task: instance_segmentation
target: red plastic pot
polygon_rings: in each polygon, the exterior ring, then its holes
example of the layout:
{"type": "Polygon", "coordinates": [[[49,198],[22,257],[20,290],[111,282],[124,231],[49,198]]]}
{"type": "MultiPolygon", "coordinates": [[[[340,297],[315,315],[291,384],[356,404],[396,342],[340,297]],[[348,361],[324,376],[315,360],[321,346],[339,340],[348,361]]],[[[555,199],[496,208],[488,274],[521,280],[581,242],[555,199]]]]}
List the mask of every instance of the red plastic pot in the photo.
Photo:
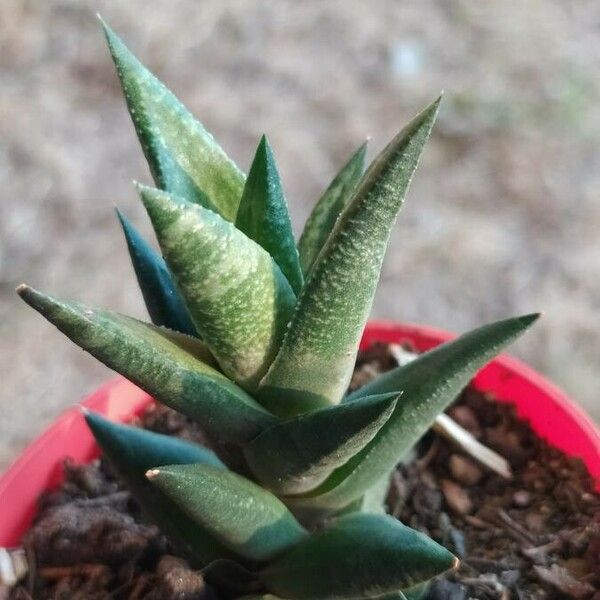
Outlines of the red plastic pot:
{"type": "MultiPolygon", "coordinates": [[[[479,390],[492,392],[498,401],[514,403],[520,415],[529,421],[538,435],[567,454],[581,457],[600,488],[600,430],[580,408],[562,392],[536,372],[513,358],[503,355],[490,363],[475,377],[474,384],[479,390]]],[[[16,546],[33,519],[39,494],[60,482],[62,461],[68,456],[80,463],[93,459],[98,451],[79,410],[74,407],[66,412],[25,450],[0,480],[0,547],[16,546]]],[[[127,421],[140,412],[152,401],[150,396],[123,378],[117,378],[102,387],[84,401],[83,405],[116,421],[127,421]]],[[[432,328],[379,321],[373,321],[367,327],[360,347],[367,347],[376,341],[401,343],[409,340],[419,351],[425,351],[453,337],[450,333],[432,328]]]]}

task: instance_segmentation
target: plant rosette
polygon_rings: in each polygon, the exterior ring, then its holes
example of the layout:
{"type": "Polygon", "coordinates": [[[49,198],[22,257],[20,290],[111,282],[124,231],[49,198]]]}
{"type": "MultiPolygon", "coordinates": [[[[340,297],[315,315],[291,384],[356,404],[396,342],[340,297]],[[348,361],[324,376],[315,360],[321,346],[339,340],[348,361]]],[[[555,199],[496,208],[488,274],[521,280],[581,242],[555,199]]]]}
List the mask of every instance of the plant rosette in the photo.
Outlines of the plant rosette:
{"type": "MultiPolygon", "coordinates": [[[[574,402],[552,383],[522,362],[506,354],[495,359],[477,374],[472,383],[474,388],[484,393],[490,393],[496,401],[514,405],[520,417],[528,421],[539,436],[568,455],[581,458],[600,489],[600,432],[595,424],[574,402]]],[[[85,463],[97,457],[99,449],[84,419],[81,409],[72,407],[62,415],[40,436],[29,445],[0,479],[0,503],[3,508],[3,517],[0,523],[0,547],[18,547],[23,535],[27,532],[36,513],[39,498],[45,491],[56,488],[62,482],[64,461],[67,457],[77,463],[85,463]]],[[[126,423],[142,414],[154,401],[147,393],[123,378],[117,378],[101,387],[82,402],[81,406],[98,413],[113,421],[126,423]]],[[[363,350],[375,343],[409,344],[419,352],[424,352],[455,337],[450,333],[429,327],[382,321],[371,321],[367,326],[361,344],[363,350]]]]}
{"type": "MultiPolygon", "coordinates": [[[[16,289],[21,298],[81,348],[124,377],[91,397],[84,421],[114,472],[135,498],[147,520],[159,528],[174,550],[211,582],[237,597],[311,600],[416,599],[433,578],[458,569],[460,551],[384,513],[385,492],[399,462],[407,458],[474,377],[493,360],[476,381],[494,391],[498,399],[515,402],[534,428],[567,452],[581,456],[594,476],[598,476],[598,433],[581,412],[533,373],[498,355],[533,325],[540,314],[527,314],[492,322],[454,338],[424,330],[374,324],[365,331],[391,231],[435,122],[441,98],[431,103],[399,132],[365,170],[366,144],[355,151],[317,202],[296,244],[273,151],[265,135],[260,139],[247,175],[235,165],[205,128],[105,24],[105,34],[131,116],[156,186],[136,185],[161,250],[157,252],[121,212],[117,213],[151,323],[47,295],[23,284],[16,289]],[[360,344],[404,335],[425,351],[350,390],[360,344]],[[206,447],[172,436],[122,424],[151,398],[200,425],[210,442],[206,447]]],[[[32,516],[36,493],[57,482],[57,463],[67,450],[77,460],[86,460],[95,450],[79,416],[71,411],[40,439],[8,473],[2,483],[11,512],[3,507],[7,544],[16,540],[32,516]]],[[[445,432],[468,439],[457,423],[450,419],[445,432]]],[[[58,535],[64,524],[57,518],[52,525],[58,535]]],[[[151,535],[140,523],[137,534],[151,535]]]]}

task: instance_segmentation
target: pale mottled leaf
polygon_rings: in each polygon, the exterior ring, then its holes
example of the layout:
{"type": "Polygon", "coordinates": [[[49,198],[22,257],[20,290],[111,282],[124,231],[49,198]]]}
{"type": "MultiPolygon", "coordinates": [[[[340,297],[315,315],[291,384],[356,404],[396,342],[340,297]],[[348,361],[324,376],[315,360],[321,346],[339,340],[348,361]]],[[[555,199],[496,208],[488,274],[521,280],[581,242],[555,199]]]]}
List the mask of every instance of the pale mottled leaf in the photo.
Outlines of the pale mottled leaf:
{"type": "Polygon", "coordinates": [[[148,472],[148,478],[185,511],[192,520],[208,530],[227,547],[241,556],[253,560],[268,560],[295,545],[306,537],[307,533],[285,506],[278,498],[256,484],[232,472],[204,465],[177,465],[161,467],[148,472]]]}
{"type": "Polygon", "coordinates": [[[301,265],[304,273],[308,274],[318,254],[324,245],[332,230],[338,217],[351,199],[354,191],[364,172],[364,164],[367,146],[366,141],[353,155],[334,178],[313,209],[305,225],[298,244],[301,265]]]}
{"type": "Polygon", "coordinates": [[[274,156],[267,138],[263,135],[259,144],[247,178],[235,221],[236,227],[265,249],[279,266],[296,294],[302,290],[303,276],[291,226],[288,210],[274,156]]]}
{"type": "Polygon", "coordinates": [[[103,24],[108,44],[138,136],[157,186],[168,191],[217,211],[227,220],[234,221],[244,184],[245,176],[224,152],[214,139],[183,105],[150,71],[146,69],[107,25],[103,24]]]}
{"type": "Polygon", "coordinates": [[[114,423],[94,413],[88,413],[85,417],[87,422],[104,454],[109,460],[141,506],[148,518],[155,523],[180,552],[196,567],[202,567],[215,560],[232,556],[231,552],[213,537],[208,531],[197,524],[190,521],[186,514],[169,498],[147,480],[145,474],[148,469],[167,464],[179,464],[200,463],[223,469],[226,468],[213,452],[205,448],[179,439],[173,436],[163,435],[135,427],[114,423]]]}
{"type": "Polygon", "coordinates": [[[144,239],[125,216],[117,209],[117,214],[123,230],[131,259],[136,275],[150,318],[155,325],[163,326],[188,335],[197,336],[197,332],[188,312],[163,259],[144,239]]]}
{"type": "Polygon", "coordinates": [[[301,542],[263,570],[261,576],[268,589],[279,596],[293,600],[357,600],[385,595],[427,580],[457,565],[457,559],[447,550],[423,534],[407,527],[394,518],[386,515],[354,514],[339,518],[324,530],[301,542]]]}
{"type": "Polygon", "coordinates": [[[288,414],[292,411],[305,412],[321,405],[339,402],[349,383],[363,330],[370,311],[390,233],[438,111],[439,99],[419,115],[398,134],[368,169],[350,203],[340,217],[311,270],[278,354],[261,384],[260,398],[267,402],[270,410],[279,414],[288,414]]]}
{"type": "Polygon", "coordinates": [[[78,345],[109,367],[119,372],[158,400],[182,413],[200,421],[203,427],[214,439],[238,443],[246,442],[276,423],[276,419],[254,401],[249,395],[223,375],[203,362],[207,348],[198,339],[154,326],[120,314],[91,308],[75,303],[61,301],[42,294],[26,286],[19,286],[18,291],[22,298],[78,345]]]}
{"type": "Polygon", "coordinates": [[[225,373],[245,389],[252,391],[274,358],[295,304],[296,298],[287,280],[271,257],[264,249],[217,214],[199,205],[190,203],[159,190],[140,186],[140,192],[156,233],[162,252],[183,296],[195,326],[225,373]]]}
{"type": "Polygon", "coordinates": [[[535,314],[500,321],[481,327],[421,355],[412,362],[385,373],[347,397],[347,401],[353,401],[364,396],[401,390],[403,394],[389,420],[380,430],[372,442],[336,471],[320,486],[297,502],[331,509],[340,508],[359,497],[383,476],[391,471],[403,456],[432,425],[437,415],[445,409],[468,383],[479,369],[528,329],[539,315],[535,314]]]}
{"type": "Polygon", "coordinates": [[[245,446],[244,453],[251,469],[262,483],[279,494],[292,494],[307,491],[322,482],[333,469],[342,465],[373,439],[377,432],[390,416],[396,404],[397,393],[362,398],[356,402],[324,408],[283,422],[264,432],[245,446]]]}

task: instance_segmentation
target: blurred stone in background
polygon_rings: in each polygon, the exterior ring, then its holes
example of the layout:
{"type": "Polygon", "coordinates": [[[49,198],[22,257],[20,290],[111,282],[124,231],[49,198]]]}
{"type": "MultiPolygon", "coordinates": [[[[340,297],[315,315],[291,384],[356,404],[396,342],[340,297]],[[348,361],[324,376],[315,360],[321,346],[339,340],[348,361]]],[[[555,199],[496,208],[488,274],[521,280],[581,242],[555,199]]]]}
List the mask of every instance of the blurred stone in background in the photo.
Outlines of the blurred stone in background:
{"type": "Polygon", "coordinates": [[[447,92],[438,124],[392,239],[373,315],[423,323],[460,331],[503,316],[542,309],[547,316],[513,351],[556,381],[600,419],[600,109],[600,5],[594,0],[491,3],[423,0],[416,2],[340,0],[336,2],[149,0],[25,0],[0,3],[0,399],[1,413],[0,466],[4,465],[63,408],[75,403],[112,374],[76,348],[16,298],[13,289],[22,280],[49,292],[146,318],[113,209],[115,202],[147,233],[151,233],[130,180],[150,181],[94,13],[98,9],[135,51],[201,119],[242,167],[247,168],[260,134],[266,131],[276,151],[297,232],[323,187],[355,147],[368,135],[372,157],[405,122],[443,89],[447,92]]]}

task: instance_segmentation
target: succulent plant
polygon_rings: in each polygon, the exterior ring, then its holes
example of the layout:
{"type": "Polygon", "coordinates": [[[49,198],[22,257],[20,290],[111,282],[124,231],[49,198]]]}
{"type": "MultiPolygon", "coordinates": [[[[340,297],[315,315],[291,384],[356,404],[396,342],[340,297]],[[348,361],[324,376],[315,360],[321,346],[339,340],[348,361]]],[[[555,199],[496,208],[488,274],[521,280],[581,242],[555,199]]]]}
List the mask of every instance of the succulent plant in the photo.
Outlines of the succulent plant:
{"type": "Polygon", "coordinates": [[[157,400],[199,422],[213,443],[210,449],[87,414],[87,421],[102,449],[139,501],[148,518],[157,523],[175,547],[210,579],[239,597],[302,600],[418,597],[422,583],[459,563],[444,547],[384,513],[383,500],[393,468],[482,366],[529,327],[538,315],[512,318],[485,325],[435,349],[347,394],[363,329],[368,318],[390,232],[438,112],[439,98],[398,133],[364,173],[365,146],[360,146],[320,198],[296,245],[273,153],[266,136],[261,139],[246,177],[198,121],[133,55],[108,26],[104,28],[130,112],[157,187],[137,186],[154,229],[163,256],[144,240],[123,214],[118,215],[152,323],[46,296],[24,285],[17,289],[22,298],[82,348],[150,393],[157,400]]]}

